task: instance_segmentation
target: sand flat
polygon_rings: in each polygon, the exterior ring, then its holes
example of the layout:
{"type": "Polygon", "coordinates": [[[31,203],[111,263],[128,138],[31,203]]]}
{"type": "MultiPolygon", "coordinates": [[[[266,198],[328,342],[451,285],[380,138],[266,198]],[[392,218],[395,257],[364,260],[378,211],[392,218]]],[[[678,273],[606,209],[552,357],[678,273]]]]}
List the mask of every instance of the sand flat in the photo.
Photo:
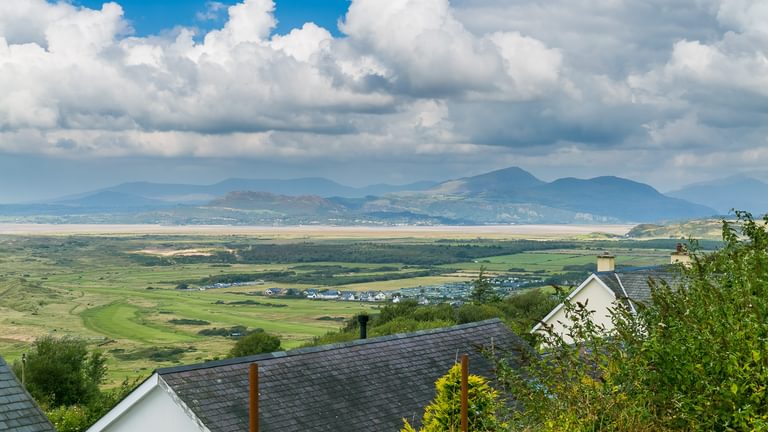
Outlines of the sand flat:
{"type": "Polygon", "coordinates": [[[116,235],[147,234],[212,235],[261,235],[285,237],[387,238],[398,237],[435,238],[539,238],[568,237],[598,233],[625,235],[634,225],[578,225],[574,224],[524,225],[441,226],[334,226],[314,225],[292,226],[237,226],[215,225],[162,225],[70,224],[24,224],[0,223],[0,235],[116,235]]]}

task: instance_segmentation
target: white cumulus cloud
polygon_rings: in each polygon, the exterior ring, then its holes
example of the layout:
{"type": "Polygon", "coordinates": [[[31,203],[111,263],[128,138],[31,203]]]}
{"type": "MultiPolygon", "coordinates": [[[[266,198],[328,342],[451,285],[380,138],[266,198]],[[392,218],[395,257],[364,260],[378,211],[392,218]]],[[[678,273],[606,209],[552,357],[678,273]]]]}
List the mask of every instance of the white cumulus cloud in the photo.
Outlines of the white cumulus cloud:
{"type": "MultiPolygon", "coordinates": [[[[94,9],[76,6],[63,0],[0,1],[0,152],[41,154],[59,157],[236,157],[294,159],[321,157],[325,160],[407,159],[409,154],[442,163],[456,155],[480,154],[463,160],[496,166],[518,162],[553,171],[555,163],[574,168],[596,159],[617,170],[630,166],[642,179],[663,178],[673,162],[659,164],[647,151],[667,160],[686,160],[681,151],[699,151],[698,161],[727,146],[768,164],[763,151],[768,125],[768,5],[759,0],[647,0],[548,0],[352,0],[339,26],[340,36],[311,22],[278,35],[273,0],[244,0],[231,6],[211,1],[198,19],[224,19],[220,27],[201,35],[188,28],[173,28],[158,35],[134,36],[118,0],[94,9]]],[[[743,157],[722,158],[736,169],[743,157]]]]}

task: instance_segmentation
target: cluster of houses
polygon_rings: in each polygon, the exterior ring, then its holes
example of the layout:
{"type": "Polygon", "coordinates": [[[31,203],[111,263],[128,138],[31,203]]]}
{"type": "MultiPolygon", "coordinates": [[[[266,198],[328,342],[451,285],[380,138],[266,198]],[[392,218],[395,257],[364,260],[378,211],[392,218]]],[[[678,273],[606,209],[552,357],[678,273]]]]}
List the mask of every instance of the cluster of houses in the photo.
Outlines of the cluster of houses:
{"type": "MultiPolygon", "coordinates": [[[[507,356],[506,360],[511,367],[516,367],[524,355],[530,355],[533,349],[498,319],[412,333],[365,339],[365,320],[361,320],[361,339],[356,341],[157,370],[136,389],[90,428],[87,432],[121,432],[161,430],[165,432],[294,431],[315,430],[349,432],[362,430],[388,431],[401,429],[403,417],[409,419],[417,428],[424,408],[434,396],[434,382],[452,366],[460,353],[469,353],[471,373],[493,378],[493,363],[478,351],[478,347],[492,347],[492,352],[507,356]]],[[[651,301],[649,279],[657,279],[673,284],[680,278],[679,265],[626,269],[616,269],[614,256],[606,253],[598,257],[597,269],[569,295],[569,300],[586,304],[594,311],[593,318],[610,328],[609,309],[619,305],[634,311],[638,304],[651,301]]],[[[21,432],[49,432],[54,430],[0,357],[0,431],[21,432]]],[[[557,331],[564,335],[570,319],[560,303],[531,332],[557,331]]],[[[306,290],[312,298],[343,299],[345,292],[306,290]]],[[[690,259],[680,247],[672,257],[671,263],[687,265],[690,259]]],[[[353,293],[358,301],[363,298],[386,299],[386,293],[353,293]]]]}
{"type": "Polygon", "coordinates": [[[382,291],[374,291],[358,292],[350,291],[328,290],[322,290],[310,289],[305,291],[306,298],[310,299],[329,300],[357,301],[364,302],[382,302],[391,300],[392,296],[390,293],[386,293],[382,291]]]}
{"type": "MultiPolygon", "coordinates": [[[[275,287],[264,289],[263,294],[269,297],[288,296],[293,297],[298,293],[305,298],[315,300],[326,300],[372,302],[385,302],[390,301],[396,304],[404,299],[415,299],[421,304],[426,304],[444,302],[462,302],[468,298],[473,288],[472,282],[452,282],[440,284],[420,286],[389,291],[366,291],[362,292],[316,288],[303,290],[294,288],[281,288],[275,287]]],[[[489,280],[499,295],[504,296],[519,289],[531,281],[513,277],[500,277],[489,280]]]]}

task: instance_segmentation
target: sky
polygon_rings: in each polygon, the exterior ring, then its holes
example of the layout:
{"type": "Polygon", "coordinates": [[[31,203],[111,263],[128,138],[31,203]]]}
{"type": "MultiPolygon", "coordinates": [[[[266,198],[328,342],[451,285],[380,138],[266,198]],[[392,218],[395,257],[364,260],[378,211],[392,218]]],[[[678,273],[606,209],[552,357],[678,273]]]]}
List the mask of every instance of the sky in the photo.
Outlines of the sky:
{"type": "Polygon", "coordinates": [[[665,192],[687,184],[740,174],[768,179],[768,2],[758,0],[411,0],[246,0],[242,1],[150,0],[28,0],[0,2],[0,202],[32,201],[133,181],[212,183],[229,177],[278,178],[322,176],[353,186],[456,178],[516,165],[547,181],[568,176],[587,178],[610,174],[645,182],[665,192]]]}

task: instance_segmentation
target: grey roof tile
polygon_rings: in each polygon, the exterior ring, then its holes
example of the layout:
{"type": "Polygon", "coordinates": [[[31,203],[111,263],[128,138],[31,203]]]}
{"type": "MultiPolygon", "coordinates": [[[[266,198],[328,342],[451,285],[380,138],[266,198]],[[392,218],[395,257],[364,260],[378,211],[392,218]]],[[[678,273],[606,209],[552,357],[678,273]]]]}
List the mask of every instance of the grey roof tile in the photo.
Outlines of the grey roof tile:
{"type": "Polygon", "coordinates": [[[470,355],[470,372],[492,378],[492,364],[479,353],[477,348],[493,345],[497,349],[515,352],[531,349],[499,320],[489,320],[460,326],[289,351],[158,370],[160,376],[212,432],[230,432],[248,430],[248,368],[251,363],[259,364],[260,398],[260,430],[265,432],[322,431],[346,432],[359,431],[393,431],[402,428],[402,417],[419,420],[425,407],[435,396],[434,382],[448,371],[460,354],[466,352],[470,355]]]}
{"type": "Polygon", "coordinates": [[[680,281],[681,275],[678,268],[673,266],[655,266],[653,267],[648,267],[624,269],[612,272],[599,272],[595,274],[601,281],[613,291],[617,299],[623,299],[627,298],[635,303],[649,304],[651,301],[651,291],[650,284],[653,282],[659,283],[663,281],[671,285],[675,285],[680,281]]]}
{"type": "Polygon", "coordinates": [[[32,398],[21,385],[4,359],[0,356],[0,432],[55,432],[54,428],[32,398]]]}

